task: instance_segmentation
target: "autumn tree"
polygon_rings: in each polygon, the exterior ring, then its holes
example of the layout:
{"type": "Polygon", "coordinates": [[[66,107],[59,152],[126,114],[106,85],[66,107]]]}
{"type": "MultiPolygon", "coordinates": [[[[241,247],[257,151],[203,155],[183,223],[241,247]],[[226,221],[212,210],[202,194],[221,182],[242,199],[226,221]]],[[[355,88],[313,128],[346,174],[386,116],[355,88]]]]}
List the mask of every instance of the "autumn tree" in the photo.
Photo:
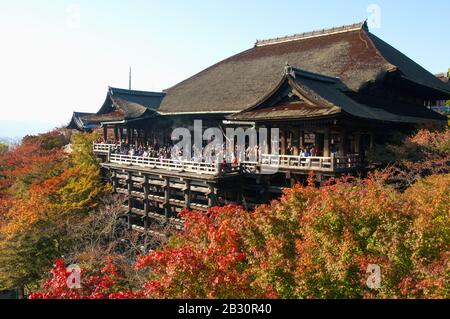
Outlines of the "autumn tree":
{"type": "Polygon", "coordinates": [[[102,258],[102,266],[83,267],[82,290],[72,290],[65,284],[68,274],[65,261],[59,260],[42,288],[32,298],[435,298],[450,298],[449,262],[450,252],[450,179],[448,157],[448,132],[433,133],[424,131],[410,138],[403,150],[411,152],[410,156],[424,156],[417,159],[408,158],[394,170],[385,170],[365,178],[341,177],[317,188],[313,175],[309,179],[307,185],[298,185],[286,190],[280,199],[249,212],[238,206],[229,206],[211,209],[208,213],[189,211],[181,213],[185,221],[184,231],[174,234],[165,246],[138,258],[133,270],[118,267],[120,258],[102,258]],[[381,286],[376,289],[368,288],[368,264],[377,264],[381,270],[381,286]],[[404,168],[408,183],[399,189],[391,180],[404,168]]]}
{"type": "Polygon", "coordinates": [[[78,223],[97,207],[99,200],[109,189],[100,181],[99,167],[92,154],[92,142],[97,136],[85,134],[74,135],[72,154],[64,152],[66,136],[56,131],[47,134],[24,138],[21,145],[0,158],[2,164],[2,175],[7,176],[2,182],[2,201],[0,201],[2,216],[2,223],[0,229],[0,288],[7,288],[27,285],[31,287],[38,283],[46,269],[50,266],[52,261],[67,253],[73,244],[73,234],[70,230],[70,223],[78,223]]]}

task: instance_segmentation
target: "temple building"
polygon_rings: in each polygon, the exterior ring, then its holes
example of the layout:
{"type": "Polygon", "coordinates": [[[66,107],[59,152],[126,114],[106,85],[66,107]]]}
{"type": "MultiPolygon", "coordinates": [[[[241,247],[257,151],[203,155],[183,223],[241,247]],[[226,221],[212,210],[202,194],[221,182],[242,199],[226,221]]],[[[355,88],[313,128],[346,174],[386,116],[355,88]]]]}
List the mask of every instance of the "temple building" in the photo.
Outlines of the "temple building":
{"type": "Polygon", "coordinates": [[[68,129],[76,130],[84,132],[90,132],[94,130],[99,129],[102,125],[98,122],[88,120],[87,117],[90,116],[94,115],[94,113],[80,112],[73,112],[72,118],[67,126],[68,129]]]}
{"type": "Polygon", "coordinates": [[[88,129],[88,123],[98,123],[103,129],[104,143],[94,144],[94,151],[104,159],[102,166],[109,174],[115,190],[128,196],[124,211],[130,225],[147,233],[155,230],[155,220],[165,225],[171,221],[177,226],[177,213],[185,208],[205,210],[214,205],[241,204],[249,208],[278,196],[283,188],[305,178],[311,171],[320,178],[364,171],[366,154],[374,144],[383,144],[390,132],[401,131],[408,133],[420,128],[438,129],[446,125],[447,118],[428,108],[438,101],[450,100],[450,84],[442,81],[406,56],[370,32],[366,22],[272,39],[257,41],[253,47],[219,62],[163,92],[148,92],[110,88],[104,103],[96,114],[83,116],[74,114],[70,128],[88,129]],[[115,152],[118,144],[132,145],[136,148],[170,143],[172,129],[182,126],[192,131],[195,120],[202,120],[205,128],[218,127],[222,130],[232,127],[279,129],[279,147],[273,148],[270,141],[265,149],[260,149],[256,161],[206,163],[201,161],[183,161],[115,152]],[[261,174],[268,167],[277,167],[273,174],[261,174]],[[304,150],[314,151],[305,156],[304,150]]]}

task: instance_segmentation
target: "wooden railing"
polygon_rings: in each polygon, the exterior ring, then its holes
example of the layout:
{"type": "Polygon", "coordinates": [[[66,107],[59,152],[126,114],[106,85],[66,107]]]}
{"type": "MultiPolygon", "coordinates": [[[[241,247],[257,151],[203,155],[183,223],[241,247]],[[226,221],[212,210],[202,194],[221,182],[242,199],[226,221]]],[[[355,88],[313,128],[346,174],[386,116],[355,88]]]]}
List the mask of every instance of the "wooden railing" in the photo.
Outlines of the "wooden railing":
{"type": "Polygon", "coordinates": [[[133,165],[155,169],[163,169],[171,171],[187,172],[192,173],[201,174],[222,175],[240,172],[240,166],[238,165],[218,163],[212,163],[192,161],[186,161],[170,159],[151,158],[139,156],[133,156],[118,154],[109,154],[109,162],[118,164],[133,165]]]}
{"type": "Polygon", "coordinates": [[[290,169],[309,170],[329,172],[335,172],[356,169],[362,164],[358,155],[334,156],[328,157],[306,157],[287,155],[263,154],[260,161],[262,166],[277,167],[284,169],[290,169]]]}
{"type": "Polygon", "coordinates": [[[96,143],[93,143],[93,149],[94,153],[101,154],[110,154],[111,150],[117,146],[113,144],[96,143]]]}
{"type": "Polygon", "coordinates": [[[269,166],[284,168],[289,169],[301,169],[312,170],[329,171],[333,171],[333,157],[304,157],[288,155],[263,154],[260,161],[262,166],[266,165],[269,166]]]}
{"type": "Polygon", "coordinates": [[[347,155],[345,156],[335,156],[334,159],[334,169],[335,171],[344,170],[354,169],[360,167],[361,165],[361,161],[359,155],[347,155]]]}
{"type": "Polygon", "coordinates": [[[240,164],[222,163],[216,163],[193,161],[188,161],[173,159],[165,159],[117,154],[111,152],[116,146],[111,144],[94,144],[94,152],[100,154],[107,154],[109,163],[141,166],[156,169],[162,169],[174,171],[202,174],[219,175],[223,175],[242,172],[249,173],[265,170],[269,172],[275,172],[279,170],[330,172],[341,172],[355,170],[360,166],[360,161],[359,156],[354,155],[323,157],[305,157],[289,155],[262,154],[257,162],[244,162],[240,164]]]}

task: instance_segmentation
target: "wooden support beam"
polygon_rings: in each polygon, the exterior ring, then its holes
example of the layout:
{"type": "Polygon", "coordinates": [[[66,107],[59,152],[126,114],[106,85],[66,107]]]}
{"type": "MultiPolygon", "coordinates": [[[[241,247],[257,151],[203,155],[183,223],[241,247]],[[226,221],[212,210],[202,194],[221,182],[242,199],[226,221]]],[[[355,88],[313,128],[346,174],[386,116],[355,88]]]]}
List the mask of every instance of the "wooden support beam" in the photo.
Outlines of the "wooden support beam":
{"type": "Polygon", "coordinates": [[[208,198],[208,207],[210,208],[214,206],[215,198],[215,189],[214,185],[210,183],[211,184],[208,184],[209,191],[207,196],[208,198]]]}
{"type": "Polygon", "coordinates": [[[113,174],[113,192],[115,193],[117,192],[118,182],[117,171],[114,171],[113,174]]]}
{"type": "Polygon", "coordinates": [[[358,131],[354,133],[354,146],[355,154],[359,154],[360,153],[360,149],[361,135],[360,131],[358,131]]]}
{"type": "Polygon", "coordinates": [[[281,130],[280,133],[280,154],[282,155],[286,155],[286,132],[283,130],[281,130]]]}
{"type": "Polygon", "coordinates": [[[123,134],[124,136],[123,132],[123,128],[121,127],[119,127],[119,141],[122,142],[123,140],[123,134]]]}
{"type": "Polygon", "coordinates": [[[293,155],[295,155],[295,156],[299,155],[299,131],[294,128],[293,131],[292,143],[293,147],[293,155]]]}
{"type": "Polygon", "coordinates": [[[128,212],[127,214],[128,228],[131,229],[131,222],[132,204],[132,183],[133,185],[132,177],[132,173],[130,172],[128,172],[128,180],[127,178],[128,184],[128,212]]]}
{"type": "Polygon", "coordinates": [[[107,142],[107,136],[108,138],[107,133],[107,129],[108,131],[107,125],[104,125],[103,128],[103,136],[104,142],[107,142]]]}
{"type": "Polygon", "coordinates": [[[147,223],[149,211],[149,204],[150,206],[149,199],[149,190],[148,177],[146,174],[144,177],[143,191],[144,189],[144,209],[145,217],[144,226],[146,229],[146,231],[148,227],[147,223]]]}
{"type": "Polygon", "coordinates": [[[191,184],[190,180],[185,179],[185,186],[184,193],[185,203],[186,209],[190,209],[191,201],[191,184]]]}
{"type": "Polygon", "coordinates": [[[301,128],[299,131],[299,147],[300,149],[304,149],[304,132],[301,128]]]}
{"type": "Polygon", "coordinates": [[[126,129],[126,143],[129,144],[131,143],[130,134],[131,136],[131,130],[128,126],[126,129]]]}
{"type": "Polygon", "coordinates": [[[331,137],[330,129],[328,126],[325,130],[324,135],[324,145],[323,156],[326,157],[330,157],[331,153],[331,145],[330,147],[331,137]]]}
{"type": "Polygon", "coordinates": [[[118,127],[116,126],[114,126],[114,142],[116,143],[118,142],[119,136],[118,127]]]}
{"type": "Polygon", "coordinates": [[[168,177],[165,178],[164,195],[164,207],[166,222],[170,217],[171,213],[170,196],[170,178],[168,177]]]}
{"type": "Polygon", "coordinates": [[[149,197],[148,199],[149,191],[148,177],[146,174],[144,177],[143,191],[144,189],[144,228],[145,232],[144,237],[144,252],[146,253],[148,249],[148,231],[149,227],[148,223],[149,209],[149,197]]]}
{"type": "Polygon", "coordinates": [[[347,133],[345,129],[341,129],[340,136],[339,151],[340,155],[347,155],[348,144],[347,133]]]}

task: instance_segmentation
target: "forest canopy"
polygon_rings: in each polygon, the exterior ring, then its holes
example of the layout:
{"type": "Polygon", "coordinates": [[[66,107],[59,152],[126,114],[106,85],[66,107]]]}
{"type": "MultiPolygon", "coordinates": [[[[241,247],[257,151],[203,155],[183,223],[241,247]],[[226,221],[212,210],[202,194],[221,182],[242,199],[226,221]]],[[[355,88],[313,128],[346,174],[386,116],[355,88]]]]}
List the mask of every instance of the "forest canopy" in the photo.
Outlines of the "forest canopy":
{"type": "Polygon", "coordinates": [[[92,143],[99,135],[78,133],[71,136],[62,130],[24,139],[18,147],[0,153],[0,290],[15,287],[25,287],[31,298],[343,298],[450,298],[449,248],[450,244],[450,134],[448,130],[441,132],[421,131],[396,143],[375,150],[371,158],[377,169],[365,178],[347,177],[330,180],[319,188],[312,174],[305,185],[299,184],[285,191],[280,199],[251,211],[235,206],[212,208],[207,214],[194,211],[183,211],[184,230],[172,234],[168,243],[156,250],[148,253],[143,252],[135,237],[122,229],[117,221],[121,202],[101,180],[99,165],[92,153],[92,143]],[[381,288],[372,290],[367,285],[368,265],[379,265],[381,272],[381,288]],[[81,287],[71,289],[66,285],[71,274],[66,267],[74,262],[81,267],[81,287]]]}

